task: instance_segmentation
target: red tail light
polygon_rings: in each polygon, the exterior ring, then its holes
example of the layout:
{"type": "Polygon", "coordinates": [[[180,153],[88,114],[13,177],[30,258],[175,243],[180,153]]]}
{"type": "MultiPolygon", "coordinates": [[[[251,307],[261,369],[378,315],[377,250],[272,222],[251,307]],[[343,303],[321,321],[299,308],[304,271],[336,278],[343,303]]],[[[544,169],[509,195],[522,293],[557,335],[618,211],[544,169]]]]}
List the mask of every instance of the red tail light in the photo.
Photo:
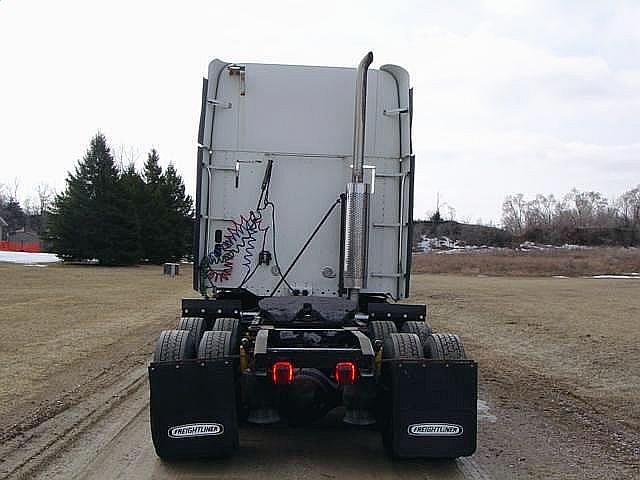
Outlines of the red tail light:
{"type": "Polygon", "coordinates": [[[273,364],[272,371],[272,379],[275,384],[280,385],[285,385],[290,384],[293,380],[294,375],[293,370],[293,365],[289,362],[284,361],[280,361],[273,364]]]}
{"type": "Polygon", "coordinates": [[[355,383],[358,373],[357,368],[355,364],[351,362],[340,362],[336,364],[335,371],[335,377],[337,382],[344,385],[350,385],[355,383]]]}

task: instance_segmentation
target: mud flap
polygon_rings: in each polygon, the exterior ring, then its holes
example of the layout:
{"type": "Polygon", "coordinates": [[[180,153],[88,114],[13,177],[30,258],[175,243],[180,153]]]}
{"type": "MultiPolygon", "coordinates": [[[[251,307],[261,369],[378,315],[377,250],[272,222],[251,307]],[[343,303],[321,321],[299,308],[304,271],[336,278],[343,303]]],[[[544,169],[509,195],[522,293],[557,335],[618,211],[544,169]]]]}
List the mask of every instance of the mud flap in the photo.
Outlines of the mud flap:
{"type": "Polygon", "coordinates": [[[460,361],[412,360],[393,360],[385,363],[386,379],[387,377],[384,407],[383,438],[386,447],[394,457],[409,458],[453,458],[472,455],[476,449],[477,427],[477,363],[469,360],[460,361]]]}
{"type": "Polygon", "coordinates": [[[158,456],[164,459],[178,459],[228,456],[238,447],[238,432],[236,408],[236,394],[234,368],[231,360],[219,360],[152,363],[149,367],[151,429],[154,446],[158,456]]]}

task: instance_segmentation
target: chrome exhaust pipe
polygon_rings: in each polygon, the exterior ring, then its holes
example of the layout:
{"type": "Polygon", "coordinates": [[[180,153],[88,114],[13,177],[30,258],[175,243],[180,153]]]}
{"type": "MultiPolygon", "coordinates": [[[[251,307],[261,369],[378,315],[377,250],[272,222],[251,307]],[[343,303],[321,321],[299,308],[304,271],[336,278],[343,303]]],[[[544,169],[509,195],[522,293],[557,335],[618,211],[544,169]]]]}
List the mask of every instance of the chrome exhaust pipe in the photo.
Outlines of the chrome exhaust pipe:
{"type": "Polygon", "coordinates": [[[362,60],[359,65],[356,74],[354,125],[353,144],[353,159],[352,182],[346,185],[346,220],[344,236],[343,286],[348,289],[351,298],[357,300],[359,295],[359,289],[366,288],[367,272],[370,189],[364,182],[364,159],[367,83],[367,71],[373,60],[373,55],[370,51],[362,60]]]}
{"type": "Polygon", "coordinates": [[[353,145],[353,162],[352,183],[363,183],[364,158],[365,138],[366,105],[367,83],[367,75],[368,69],[373,60],[373,53],[369,52],[361,61],[356,72],[356,86],[355,105],[354,122],[353,145]]]}

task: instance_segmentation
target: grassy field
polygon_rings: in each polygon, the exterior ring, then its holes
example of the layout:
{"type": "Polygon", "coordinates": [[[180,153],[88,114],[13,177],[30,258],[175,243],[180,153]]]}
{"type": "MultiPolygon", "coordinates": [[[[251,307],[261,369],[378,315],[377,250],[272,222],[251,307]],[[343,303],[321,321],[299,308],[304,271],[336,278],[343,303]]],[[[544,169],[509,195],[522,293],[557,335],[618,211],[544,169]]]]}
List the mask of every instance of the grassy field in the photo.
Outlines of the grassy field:
{"type": "Polygon", "coordinates": [[[590,249],[572,250],[556,249],[524,251],[504,249],[472,251],[457,253],[435,253],[414,255],[413,273],[441,273],[471,275],[544,276],[563,275],[569,277],[640,272],[640,248],[592,248],[590,249]]]}
{"type": "Polygon", "coordinates": [[[73,402],[75,397],[83,395],[88,388],[97,388],[100,380],[118,372],[119,363],[125,362],[122,368],[144,363],[148,359],[151,345],[161,328],[171,328],[180,313],[180,297],[192,295],[189,273],[177,278],[163,277],[161,267],[104,268],[89,266],[74,266],[52,265],[40,268],[0,263],[0,376],[0,430],[27,415],[48,414],[43,410],[64,409],[64,402],[73,402]],[[59,402],[52,406],[50,401],[59,402]]]}
{"type": "MultiPolygon", "coordinates": [[[[541,377],[575,395],[598,410],[610,414],[612,418],[640,430],[640,337],[640,280],[569,279],[476,277],[444,275],[415,275],[413,279],[411,301],[428,303],[434,330],[460,333],[471,355],[484,363],[481,374],[498,375],[506,368],[518,371],[518,376],[541,377]]],[[[520,388],[528,388],[524,380],[520,388]]]]}
{"type": "MultiPolygon", "coordinates": [[[[631,400],[640,398],[640,280],[563,279],[478,277],[443,275],[414,275],[411,301],[429,304],[433,326],[438,330],[450,330],[460,333],[473,353],[487,360],[510,358],[549,377],[575,385],[577,394],[597,403],[601,402],[624,410],[627,420],[637,425],[640,418],[640,404],[631,400]]],[[[22,410],[79,385],[120,359],[134,357],[140,362],[146,361],[151,345],[159,330],[173,325],[178,314],[180,297],[193,295],[188,271],[181,277],[172,279],[162,276],[159,267],[110,268],[51,265],[45,269],[0,263],[0,328],[3,333],[0,337],[0,418],[22,410]]]]}

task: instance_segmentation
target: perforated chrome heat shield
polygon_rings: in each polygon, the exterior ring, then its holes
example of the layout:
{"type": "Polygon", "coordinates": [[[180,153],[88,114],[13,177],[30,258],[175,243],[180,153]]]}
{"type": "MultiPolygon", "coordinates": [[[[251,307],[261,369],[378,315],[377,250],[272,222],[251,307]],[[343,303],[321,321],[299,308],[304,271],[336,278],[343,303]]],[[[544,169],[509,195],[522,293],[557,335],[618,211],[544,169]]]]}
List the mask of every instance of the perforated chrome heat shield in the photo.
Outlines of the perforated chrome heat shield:
{"type": "Polygon", "coordinates": [[[361,183],[347,183],[346,212],[344,266],[344,288],[366,289],[367,269],[368,221],[370,197],[369,184],[361,183]]]}

